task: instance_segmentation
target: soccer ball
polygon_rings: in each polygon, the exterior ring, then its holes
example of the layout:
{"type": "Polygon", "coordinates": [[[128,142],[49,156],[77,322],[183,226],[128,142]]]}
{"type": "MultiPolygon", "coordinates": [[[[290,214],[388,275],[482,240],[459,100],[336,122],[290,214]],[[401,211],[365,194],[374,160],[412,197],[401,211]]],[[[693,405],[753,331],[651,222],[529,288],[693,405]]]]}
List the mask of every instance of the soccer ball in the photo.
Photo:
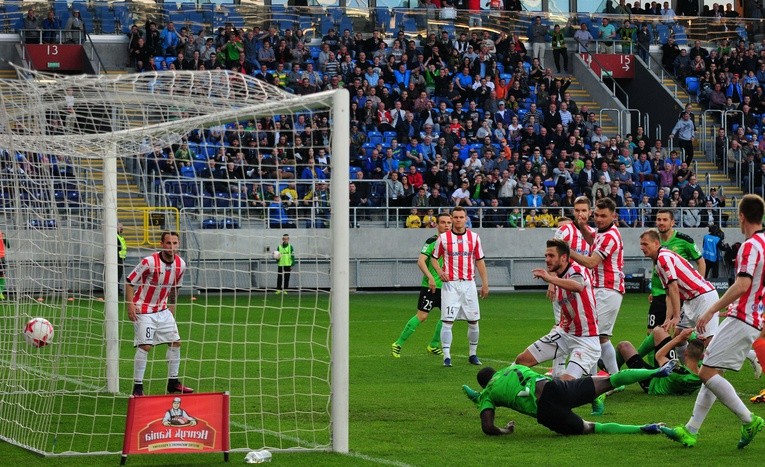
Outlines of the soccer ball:
{"type": "Polygon", "coordinates": [[[278,260],[281,258],[281,254],[278,250],[274,250],[272,254],[272,256],[274,260],[278,260]]]}
{"type": "Polygon", "coordinates": [[[46,318],[34,318],[26,324],[24,331],[24,336],[27,342],[31,345],[38,348],[47,345],[51,342],[54,335],[54,329],[51,323],[46,318]]]}

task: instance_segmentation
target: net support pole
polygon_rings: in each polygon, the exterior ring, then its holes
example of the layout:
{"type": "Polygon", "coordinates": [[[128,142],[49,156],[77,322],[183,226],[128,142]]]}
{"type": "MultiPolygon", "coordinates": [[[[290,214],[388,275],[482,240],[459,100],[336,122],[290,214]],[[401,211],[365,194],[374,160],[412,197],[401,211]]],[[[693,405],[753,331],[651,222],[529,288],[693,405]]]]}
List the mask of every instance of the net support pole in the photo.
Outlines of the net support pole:
{"type": "Polygon", "coordinates": [[[349,95],[346,89],[336,90],[333,96],[332,115],[332,172],[330,186],[332,242],[331,269],[331,381],[331,413],[332,451],[345,453],[349,451],[349,288],[350,251],[349,242],[349,184],[350,136],[349,95]]]}
{"type": "Polygon", "coordinates": [[[104,325],[104,337],[106,349],[106,374],[107,392],[112,393],[119,393],[119,348],[118,317],[119,299],[118,295],[117,232],[117,164],[116,145],[112,145],[108,154],[104,154],[103,165],[103,223],[102,227],[103,237],[104,265],[104,298],[105,302],[104,325]]]}

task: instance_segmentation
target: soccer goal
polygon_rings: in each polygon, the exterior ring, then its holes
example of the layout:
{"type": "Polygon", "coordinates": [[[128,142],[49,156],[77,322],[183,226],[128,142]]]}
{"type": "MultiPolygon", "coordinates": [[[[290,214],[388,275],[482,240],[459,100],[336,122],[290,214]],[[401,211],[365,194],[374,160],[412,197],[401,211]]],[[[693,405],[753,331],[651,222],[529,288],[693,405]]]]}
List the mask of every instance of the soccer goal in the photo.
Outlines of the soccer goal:
{"type": "MultiPolygon", "coordinates": [[[[0,80],[0,228],[8,242],[5,298],[0,304],[0,439],[49,456],[121,452],[128,398],[133,384],[134,330],[124,307],[121,283],[141,258],[157,251],[163,230],[179,231],[182,256],[189,265],[175,312],[182,341],[180,380],[197,392],[230,392],[231,450],[278,449],[348,450],[348,251],[349,98],[344,89],[297,97],[246,75],[217,70],[70,77],[36,74],[30,80],[0,80]],[[40,349],[27,344],[21,334],[27,321],[36,317],[48,318],[56,331],[51,344],[40,349]],[[118,227],[128,247],[120,282],[118,227]],[[288,288],[286,275],[290,254],[294,257],[288,288]],[[282,241],[288,233],[291,254],[282,241]]],[[[167,377],[165,345],[151,350],[143,388],[147,394],[164,394],[167,377]]]]}

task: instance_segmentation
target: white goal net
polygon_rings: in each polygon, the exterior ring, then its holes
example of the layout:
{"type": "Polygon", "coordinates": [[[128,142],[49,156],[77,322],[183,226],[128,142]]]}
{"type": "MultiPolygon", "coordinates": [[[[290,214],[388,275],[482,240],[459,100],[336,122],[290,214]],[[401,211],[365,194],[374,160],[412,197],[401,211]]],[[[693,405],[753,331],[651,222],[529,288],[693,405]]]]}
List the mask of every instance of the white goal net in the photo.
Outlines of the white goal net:
{"type": "MultiPolygon", "coordinates": [[[[157,251],[162,231],[179,231],[182,256],[189,265],[175,312],[182,340],[180,380],[197,392],[230,392],[232,450],[289,449],[347,450],[348,344],[348,95],[342,90],[295,97],[249,76],[218,70],[68,77],[35,74],[30,80],[0,80],[0,227],[7,241],[4,300],[0,301],[0,439],[45,454],[118,453],[122,447],[127,400],[133,386],[134,332],[123,302],[124,279],[141,258],[157,251]],[[21,336],[26,321],[41,316],[53,323],[55,334],[50,345],[35,349],[21,336]],[[274,259],[286,232],[295,255],[287,287],[285,263],[274,259]],[[117,235],[119,230],[128,248],[121,281],[117,235]]],[[[164,345],[151,350],[143,386],[146,394],[163,394],[168,380],[164,345]]]]}

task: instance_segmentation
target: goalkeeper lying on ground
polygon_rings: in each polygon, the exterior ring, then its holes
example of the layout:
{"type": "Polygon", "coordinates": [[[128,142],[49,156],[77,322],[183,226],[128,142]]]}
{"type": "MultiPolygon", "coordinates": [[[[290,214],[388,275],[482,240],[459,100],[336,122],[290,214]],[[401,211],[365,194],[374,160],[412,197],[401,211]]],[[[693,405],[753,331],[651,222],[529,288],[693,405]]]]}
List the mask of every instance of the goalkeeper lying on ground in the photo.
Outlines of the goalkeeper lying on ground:
{"type": "Polygon", "coordinates": [[[566,435],[577,435],[594,433],[629,434],[636,433],[659,434],[661,424],[654,423],[640,426],[605,423],[587,422],[570,410],[591,402],[600,395],[620,386],[639,382],[646,379],[666,377],[671,374],[677,362],[672,359],[659,369],[634,369],[624,370],[608,377],[585,377],[565,381],[551,378],[538,373],[525,366],[515,364],[497,371],[490,367],[484,367],[477,373],[477,381],[484,390],[478,393],[464,384],[463,389],[469,399],[478,404],[483,432],[488,435],[501,435],[514,433],[514,421],[509,422],[503,429],[494,425],[496,407],[506,407],[526,415],[536,418],[537,422],[555,432],[566,435]]]}

